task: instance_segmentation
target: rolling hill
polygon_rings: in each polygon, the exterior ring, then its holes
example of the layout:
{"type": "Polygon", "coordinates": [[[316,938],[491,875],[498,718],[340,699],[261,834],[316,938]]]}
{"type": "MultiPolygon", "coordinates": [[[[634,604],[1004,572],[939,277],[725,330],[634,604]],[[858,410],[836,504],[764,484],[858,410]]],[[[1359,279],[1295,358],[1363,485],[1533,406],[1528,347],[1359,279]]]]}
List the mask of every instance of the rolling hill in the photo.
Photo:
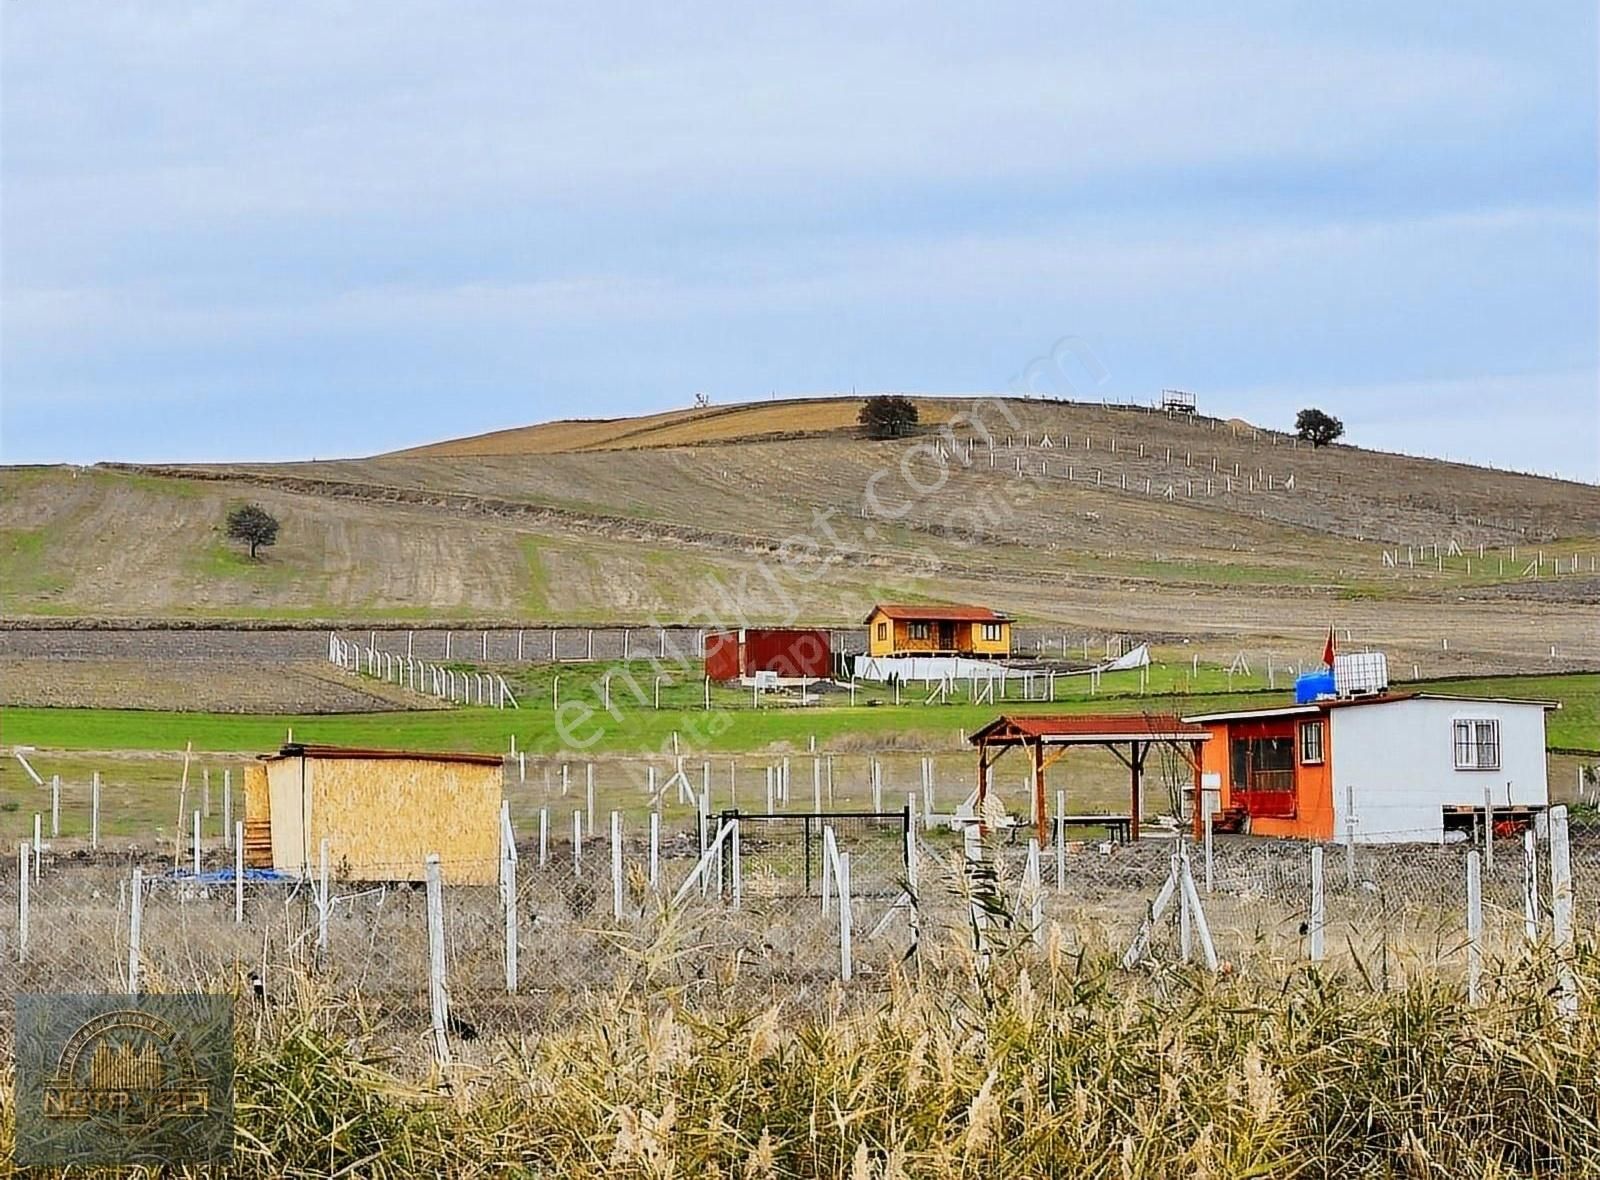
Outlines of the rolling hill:
{"type": "Polygon", "coordinates": [[[1600,553],[1600,489],[1588,485],[1340,446],[1314,450],[1246,424],[1168,416],[1125,406],[919,398],[923,423],[914,439],[871,442],[854,427],[859,398],[752,403],[605,421],[559,422],[455,440],[374,458],[297,463],[0,470],[0,575],[8,618],[578,622],[640,619],[749,621],[795,617],[853,624],[874,597],[981,599],[1033,621],[1188,636],[1312,635],[1335,615],[1418,652],[1454,647],[1526,663],[1556,644],[1559,659],[1600,664],[1600,644],[1586,619],[1600,592],[1589,562],[1600,553]],[[278,546],[250,563],[220,533],[228,506],[258,500],[283,521],[278,546]],[[961,419],[977,411],[988,434],[961,419]],[[1537,554],[1541,578],[1523,576],[1537,554]]]}

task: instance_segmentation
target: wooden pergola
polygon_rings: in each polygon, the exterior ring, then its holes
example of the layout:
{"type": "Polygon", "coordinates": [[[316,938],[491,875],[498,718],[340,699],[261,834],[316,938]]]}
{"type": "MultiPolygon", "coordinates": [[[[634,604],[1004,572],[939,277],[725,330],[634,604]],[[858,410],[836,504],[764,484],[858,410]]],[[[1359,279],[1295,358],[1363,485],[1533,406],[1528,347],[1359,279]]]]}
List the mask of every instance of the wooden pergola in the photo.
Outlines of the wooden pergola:
{"type": "Polygon", "coordinates": [[[1048,825],[1044,771],[1073,747],[1102,747],[1111,751],[1130,771],[1130,836],[1139,839],[1141,783],[1145,761],[1152,746],[1168,745],[1177,750],[1193,770],[1198,784],[1201,744],[1211,737],[1207,729],[1172,715],[1088,714],[1081,715],[1001,716],[971,735],[970,742],[979,749],[977,812],[980,816],[990,785],[990,770],[1006,752],[1017,747],[1028,750],[1032,764],[1033,806],[1036,834],[1041,844],[1047,843],[1048,825]]]}

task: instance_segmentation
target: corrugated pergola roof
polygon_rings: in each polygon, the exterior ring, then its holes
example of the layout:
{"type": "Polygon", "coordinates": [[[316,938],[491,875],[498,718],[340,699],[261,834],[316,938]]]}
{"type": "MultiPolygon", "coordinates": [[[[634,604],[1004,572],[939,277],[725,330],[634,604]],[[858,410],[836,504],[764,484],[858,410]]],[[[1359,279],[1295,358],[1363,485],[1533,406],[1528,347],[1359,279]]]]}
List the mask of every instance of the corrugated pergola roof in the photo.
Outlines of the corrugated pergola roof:
{"type": "Polygon", "coordinates": [[[501,755],[466,752],[437,752],[346,747],[297,743],[285,744],[276,754],[262,755],[263,760],[269,761],[286,758],[301,757],[331,759],[392,760],[411,760],[437,762],[449,762],[498,766],[504,765],[501,755]]]}
{"type": "Polygon", "coordinates": [[[1081,714],[1077,715],[1057,715],[1001,716],[971,735],[969,740],[973,745],[1041,741],[1047,744],[1092,744],[1133,741],[1205,741],[1211,736],[1204,727],[1186,722],[1174,715],[1108,714],[1081,714]]]}

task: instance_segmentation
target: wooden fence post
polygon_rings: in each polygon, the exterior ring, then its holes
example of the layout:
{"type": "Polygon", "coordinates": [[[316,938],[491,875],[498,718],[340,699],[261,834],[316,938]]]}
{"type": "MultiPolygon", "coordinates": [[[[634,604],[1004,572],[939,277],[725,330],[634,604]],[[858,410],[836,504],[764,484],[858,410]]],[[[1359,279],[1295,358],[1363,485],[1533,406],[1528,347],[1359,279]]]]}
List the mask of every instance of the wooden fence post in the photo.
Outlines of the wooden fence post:
{"type": "Polygon", "coordinates": [[[429,961],[429,990],[431,1027],[436,1061],[441,1065],[449,1065],[450,1054],[446,1033],[448,1016],[442,888],[440,862],[437,854],[429,854],[426,859],[426,885],[429,961]]]}
{"type": "Polygon", "coordinates": [[[652,891],[656,891],[659,886],[659,855],[660,833],[660,812],[653,810],[649,814],[649,822],[650,838],[648,872],[649,885],[652,891]]]}
{"type": "Polygon", "coordinates": [[[91,784],[91,848],[97,850],[99,844],[101,783],[100,772],[96,771],[92,773],[91,784]]]}
{"type": "Polygon", "coordinates": [[[538,857],[538,865],[542,868],[546,866],[548,862],[548,808],[541,808],[539,815],[538,857]]]}
{"type": "Polygon", "coordinates": [[[508,801],[503,801],[501,819],[502,852],[501,875],[504,928],[504,951],[505,983],[508,994],[515,994],[518,987],[518,920],[517,855],[514,830],[511,823],[508,801]]]}
{"type": "Polygon", "coordinates": [[[60,833],[60,793],[61,783],[59,774],[53,774],[51,780],[51,831],[52,839],[59,839],[60,833]]]}
{"type": "Polygon", "coordinates": [[[581,876],[581,858],[583,835],[583,814],[581,810],[574,810],[572,818],[572,855],[574,876],[581,876]]]}

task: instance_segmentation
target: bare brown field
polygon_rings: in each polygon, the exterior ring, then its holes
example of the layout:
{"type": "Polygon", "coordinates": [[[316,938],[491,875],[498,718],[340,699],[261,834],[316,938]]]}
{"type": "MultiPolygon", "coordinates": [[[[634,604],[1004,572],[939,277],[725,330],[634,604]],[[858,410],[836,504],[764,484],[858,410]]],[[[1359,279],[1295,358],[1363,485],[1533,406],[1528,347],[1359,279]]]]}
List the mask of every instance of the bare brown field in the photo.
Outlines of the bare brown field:
{"type": "MultiPolygon", "coordinates": [[[[697,625],[800,619],[837,627],[857,624],[875,598],[983,600],[1038,626],[1187,638],[1205,659],[1253,646],[1293,659],[1313,653],[1331,620],[1423,675],[1591,667],[1600,664],[1600,636],[1589,622],[1600,588],[1588,565],[1600,556],[1600,488],[1340,446],[1313,451],[1266,431],[1116,408],[1029,401],[1006,403],[1007,422],[985,409],[999,449],[975,448],[971,465],[935,462],[936,433],[880,444],[855,437],[852,398],[723,407],[602,423],[556,423],[389,457],[309,463],[122,469],[11,469],[0,472],[0,566],[9,617],[448,624],[643,624],[653,619],[697,625]],[[282,521],[281,541],[259,563],[245,560],[220,532],[229,505],[258,500],[282,521]],[[1430,553],[1386,569],[1383,548],[1454,543],[1463,551],[1440,567],[1430,553]],[[1523,578],[1523,564],[1543,556],[1541,579],[1523,578]],[[1554,557],[1583,568],[1550,575],[1554,557]]],[[[938,399],[930,416],[972,406],[958,399],[938,399]]]]}

